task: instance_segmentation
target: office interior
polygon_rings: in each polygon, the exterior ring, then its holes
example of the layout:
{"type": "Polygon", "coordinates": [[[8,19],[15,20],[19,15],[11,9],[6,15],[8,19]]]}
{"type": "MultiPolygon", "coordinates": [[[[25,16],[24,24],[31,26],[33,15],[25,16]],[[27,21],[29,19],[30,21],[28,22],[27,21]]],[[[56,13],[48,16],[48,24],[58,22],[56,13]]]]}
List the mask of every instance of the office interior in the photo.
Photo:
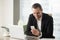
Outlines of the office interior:
{"type": "MultiPolygon", "coordinates": [[[[0,39],[3,40],[14,40],[12,39],[17,40],[24,39],[25,37],[24,32],[23,25],[26,25],[28,21],[29,15],[30,14],[32,13],[32,9],[31,6],[35,3],[40,3],[42,5],[43,11],[44,13],[51,14],[53,18],[54,22],[53,26],[54,24],[54,32],[53,33],[55,37],[56,38],[52,40],[59,40],[60,38],[60,0],[0,0],[0,39]],[[5,36],[8,34],[10,37],[6,38],[5,36]],[[5,27],[5,28],[4,29],[4,27],[5,27]]],[[[40,39],[43,40],[45,39],[40,39]]]]}

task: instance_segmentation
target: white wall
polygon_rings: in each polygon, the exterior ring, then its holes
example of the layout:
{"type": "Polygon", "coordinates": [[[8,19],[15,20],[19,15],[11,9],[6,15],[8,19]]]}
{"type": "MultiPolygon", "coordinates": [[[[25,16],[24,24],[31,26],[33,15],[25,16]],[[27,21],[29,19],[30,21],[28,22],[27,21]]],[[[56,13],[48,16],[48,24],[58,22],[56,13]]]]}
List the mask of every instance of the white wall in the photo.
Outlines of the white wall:
{"type": "MultiPolygon", "coordinates": [[[[0,26],[2,25],[2,17],[1,19],[2,15],[2,1],[0,0],[0,26]]],[[[0,27],[0,29],[0,39],[2,35],[2,31],[0,27]]]]}
{"type": "Polygon", "coordinates": [[[13,0],[0,0],[0,25],[13,25],[13,0]]]}
{"type": "Polygon", "coordinates": [[[13,0],[3,0],[3,8],[2,6],[3,11],[3,15],[1,16],[4,16],[2,20],[4,21],[2,22],[4,26],[5,25],[13,25],[13,0]]]}
{"type": "Polygon", "coordinates": [[[0,0],[0,27],[2,24],[2,17],[3,19],[2,14],[2,3],[3,5],[2,0],[0,0]]]}

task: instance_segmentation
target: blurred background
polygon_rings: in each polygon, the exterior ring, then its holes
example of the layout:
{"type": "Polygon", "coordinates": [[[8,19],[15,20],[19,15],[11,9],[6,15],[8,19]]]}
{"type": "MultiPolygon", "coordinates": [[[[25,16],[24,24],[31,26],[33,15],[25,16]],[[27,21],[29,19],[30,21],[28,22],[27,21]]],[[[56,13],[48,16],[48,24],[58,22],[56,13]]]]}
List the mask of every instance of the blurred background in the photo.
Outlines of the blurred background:
{"type": "Polygon", "coordinates": [[[52,16],[54,20],[54,36],[58,39],[60,39],[60,36],[59,35],[60,35],[60,0],[0,0],[0,28],[1,30],[0,30],[0,35],[3,35],[5,31],[4,31],[4,29],[1,28],[2,26],[7,27],[10,30],[10,32],[9,31],[11,37],[17,37],[17,38],[20,38],[22,36],[23,37],[24,35],[23,27],[21,26],[26,25],[28,21],[28,18],[29,18],[29,14],[31,14],[32,13],[32,8],[31,7],[34,3],[40,3],[42,5],[43,11],[44,13],[47,13],[47,14],[52,14],[52,16]],[[23,35],[23,36],[22,35],[23,35]]]}

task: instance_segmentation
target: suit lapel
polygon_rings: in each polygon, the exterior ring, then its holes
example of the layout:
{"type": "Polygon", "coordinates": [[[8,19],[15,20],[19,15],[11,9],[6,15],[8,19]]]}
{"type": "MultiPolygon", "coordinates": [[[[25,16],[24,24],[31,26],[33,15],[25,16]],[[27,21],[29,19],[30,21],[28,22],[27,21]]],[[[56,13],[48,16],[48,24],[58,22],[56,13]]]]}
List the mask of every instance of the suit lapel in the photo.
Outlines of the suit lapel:
{"type": "Polygon", "coordinates": [[[37,21],[38,20],[34,19],[33,24],[34,25],[37,30],[38,28],[37,21]]]}
{"type": "Polygon", "coordinates": [[[42,17],[41,26],[41,32],[43,32],[44,22],[44,13],[42,13],[42,17]]]}

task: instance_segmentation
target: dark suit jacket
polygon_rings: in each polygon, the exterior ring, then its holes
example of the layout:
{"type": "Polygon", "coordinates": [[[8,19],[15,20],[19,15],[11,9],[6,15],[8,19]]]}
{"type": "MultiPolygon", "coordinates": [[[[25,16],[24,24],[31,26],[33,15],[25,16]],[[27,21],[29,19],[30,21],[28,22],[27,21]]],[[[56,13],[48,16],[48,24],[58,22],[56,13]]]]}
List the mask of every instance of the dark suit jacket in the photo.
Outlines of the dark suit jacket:
{"type": "MultiPolygon", "coordinates": [[[[41,27],[42,37],[40,38],[55,38],[53,35],[53,18],[47,14],[43,13],[42,14],[42,18],[41,27]]],[[[36,29],[38,29],[37,21],[33,15],[34,14],[30,14],[27,26],[27,30],[26,30],[25,34],[31,36],[36,36],[32,34],[31,31],[31,26],[35,26],[36,29]]]]}

